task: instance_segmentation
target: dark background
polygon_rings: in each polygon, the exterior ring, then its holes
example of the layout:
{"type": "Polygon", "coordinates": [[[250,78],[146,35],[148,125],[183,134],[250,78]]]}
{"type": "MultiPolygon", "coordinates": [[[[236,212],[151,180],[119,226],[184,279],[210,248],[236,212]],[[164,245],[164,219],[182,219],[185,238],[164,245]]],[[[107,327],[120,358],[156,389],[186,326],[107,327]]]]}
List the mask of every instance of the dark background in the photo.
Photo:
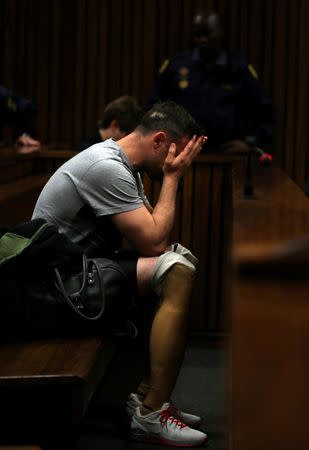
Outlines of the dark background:
{"type": "Polygon", "coordinates": [[[309,91],[308,84],[309,0],[88,0],[1,0],[0,42],[2,58],[0,66],[0,82],[32,99],[39,109],[38,133],[42,143],[72,147],[93,130],[108,101],[126,93],[136,96],[143,103],[149,94],[160,66],[165,58],[190,46],[192,16],[201,7],[218,11],[222,16],[227,38],[231,48],[243,50],[271,95],[278,110],[278,127],[276,135],[275,154],[281,166],[302,186],[309,173],[309,148],[308,129],[309,91]]]}

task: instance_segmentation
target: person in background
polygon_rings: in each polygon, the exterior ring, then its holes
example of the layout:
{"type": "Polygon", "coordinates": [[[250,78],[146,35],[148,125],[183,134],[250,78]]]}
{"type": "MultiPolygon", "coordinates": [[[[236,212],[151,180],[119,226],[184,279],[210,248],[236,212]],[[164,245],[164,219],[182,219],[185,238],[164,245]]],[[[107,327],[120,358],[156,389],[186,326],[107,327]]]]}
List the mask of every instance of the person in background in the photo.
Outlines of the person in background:
{"type": "Polygon", "coordinates": [[[141,116],[142,111],[135,98],[131,96],[125,95],[114,100],[108,104],[104,111],[102,120],[99,121],[97,131],[81,142],[79,146],[79,152],[95,144],[111,138],[118,140],[131,132],[136,126],[141,116]]]}
{"type": "Polygon", "coordinates": [[[172,100],[184,106],[203,127],[208,137],[207,152],[240,151],[246,151],[248,147],[245,141],[245,136],[254,136],[256,140],[256,145],[267,150],[271,149],[275,118],[275,110],[271,99],[267,94],[261,83],[255,70],[246,60],[242,54],[235,52],[230,52],[224,48],[224,34],[220,21],[219,15],[215,13],[208,15],[204,11],[195,15],[193,19],[193,37],[194,49],[178,54],[170,60],[166,60],[161,67],[158,80],[150,97],[144,106],[146,110],[159,100],[172,100]]]}
{"type": "Polygon", "coordinates": [[[179,244],[170,244],[170,235],[175,219],[177,191],[180,179],[200,151],[205,139],[191,115],[182,107],[172,102],[164,102],[156,105],[144,115],[136,128],[118,141],[107,139],[77,154],[55,172],[44,187],[37,201],[32,218],[41,218],[54,225],[72,241],[79,245],[88,256],[108,257],[116,261],[127,275],[131,288],[131,293],[145,303],[149,300],[148,294],[153,293],[157,297],[156,309],[151,326],[149,342],[149,370],[143,378],[135,393],[129,395],[126,405],[126,412],[130,421],[130,437],[135,440],[170,446],[198,446],[207,441],[207,434],[197,430],[201,422],[200,417],[181,411],[170,400],[180,370],[184,355],[191,297],[198,261],[190,251],[179,244]],[[140,172],[146,172],[151,178],[162,180],[161,191],[156,206],[152,207],[145,196],[140,172]],[[121,249],[123,238],[130,246],[130,250],[121,249]]]}
{"type": "Polygon", "coordinates": [[[16,94],[3,85],[0,85],[0,124],[1,130],[6,125],[13,129],[13,136],[17,145],[37,147],[40,147],[40,142],[33,137],[36,135],[35,129],[36,113],[36,109],[30,100],[16,94]]]}

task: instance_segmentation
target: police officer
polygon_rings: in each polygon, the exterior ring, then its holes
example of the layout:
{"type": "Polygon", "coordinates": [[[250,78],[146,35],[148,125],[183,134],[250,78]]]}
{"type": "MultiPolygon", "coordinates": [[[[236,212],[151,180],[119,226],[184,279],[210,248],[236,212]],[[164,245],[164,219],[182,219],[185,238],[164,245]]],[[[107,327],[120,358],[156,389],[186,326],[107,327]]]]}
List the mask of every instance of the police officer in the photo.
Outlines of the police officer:
{"type": "Polygon", "coordinates": [[[204,128],[204,132],[208,137],[208,141],[204,149],[208,151],[246,151],[248,147],[245,141],[245,136],[254,135],[258,146],[268,149],[271,145],[274,123],[274,107],[270,98],[259,81],[256,73],[253,67],[247,63],[243,55],[236,53],[229,53],[223,47],[223,32],[218,15],[214,13],[208,16],[204,13],[199,13],[194,16],[193,23],[193,33],[194,49],[177,55],[170,60],[166,60],[161,67],[159,78],[152,94],[146,105],[146,109],[159,100],[172,100],[184,106],[204,128]]]}
{"type": "Polygon", "coordinates": [[[1,84],[0,89],[0,125],[1,129],[5,124],[13,129],[13,134],[17,144],[36,147],[40,146],[40,142],[32,137],[35,135],[35,125],[36,111],[31,101],[14,93],[1,84]]]}

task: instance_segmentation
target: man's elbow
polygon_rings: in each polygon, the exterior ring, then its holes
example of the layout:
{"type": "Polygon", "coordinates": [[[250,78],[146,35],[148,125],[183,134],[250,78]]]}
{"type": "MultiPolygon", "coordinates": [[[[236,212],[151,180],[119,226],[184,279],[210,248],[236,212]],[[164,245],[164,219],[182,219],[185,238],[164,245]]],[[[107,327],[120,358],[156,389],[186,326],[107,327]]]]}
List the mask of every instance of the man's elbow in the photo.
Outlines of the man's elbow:
{"type": "Polygon", "coordinates": [[[164,241],[165,242],[155,243],[156,242],[139,243],[137,250],[138,250],[141,255],[146,256],[158,256],[165,252],[168,246],[168,243],[164,241]]]}

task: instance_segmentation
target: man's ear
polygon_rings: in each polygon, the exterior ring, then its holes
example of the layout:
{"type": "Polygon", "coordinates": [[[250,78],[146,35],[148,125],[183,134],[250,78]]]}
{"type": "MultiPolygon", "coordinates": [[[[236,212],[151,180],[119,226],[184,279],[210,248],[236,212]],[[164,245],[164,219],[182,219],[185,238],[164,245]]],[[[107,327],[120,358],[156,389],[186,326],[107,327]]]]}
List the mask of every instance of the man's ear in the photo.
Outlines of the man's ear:
{"type": "Polygon", "coordinates": [[[158,149],[162,144],[166,142],[166,137],[167,139],[166,133],[163,131],[158,131],[154,133],[152,137],[153,147],[154,149],[158,149]]]}
{"type": "Polygon", "coordinates": [[[120,128],[117,120],[115,119],[113,119],[110,123],[109,128],[112,130],[118,130],[116,131],[120,130],[120,128]]]}

